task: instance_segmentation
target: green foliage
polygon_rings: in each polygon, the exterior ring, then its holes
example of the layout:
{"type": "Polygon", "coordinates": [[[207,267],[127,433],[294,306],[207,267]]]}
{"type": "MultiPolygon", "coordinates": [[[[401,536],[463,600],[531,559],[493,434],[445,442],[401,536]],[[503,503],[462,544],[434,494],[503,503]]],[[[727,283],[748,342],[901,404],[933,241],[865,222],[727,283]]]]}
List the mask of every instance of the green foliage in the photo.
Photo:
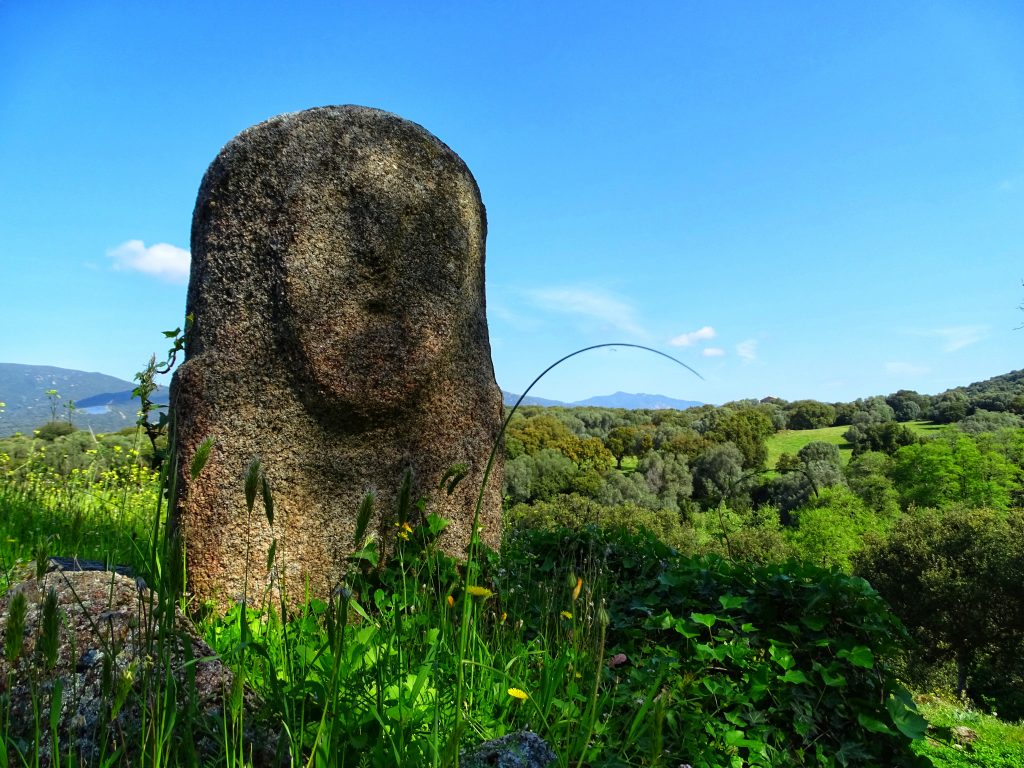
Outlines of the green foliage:
{"type": "MultiPolygon", "coordinates": [[[[569,534],[527,530],[505,548],[511,588],[537,578],[558,582],[567,573],[594,572],[602,574],[598,593],[604,596],[609,617],[608,652],[621,652],[631,662],[627,668],[605,672],[611,689],[602,700],[608,718],[597,738],[627,737],[636,747],[622,758],[638,760],[655,744],[674,759],[698,766],[745,765],[924,765],[910,753],[911,740],[922,737],[925,725],[908,695],[878,658],[898,646],[903,630],[866,582],[855,578],[794,563],[752,569],[714,558],[697,560],[679,558],[652,539],[594,528],[569,534]],[[520,578],[517,569],[528,565],[527,578],[520,578]]],[[[551,612],[539,604],[528,614],[530,623],[542,628],[551,612]]]]}
{"type": "Polygon", "coordinates": [[[728,442],[714,445],[699,456],[693,464],[695,492],[701,497],[709,500],[715,504],[732,499],[743,490],[742,482],[745,478],[743,467],[744,456],[737,447],[728,442]]]}
{"type": "Polygon", "coordinates": [[[890,420],[864,423],[855,423],[844,433],[843,437],[852,447],[854,457],[866,451],[879,451],[891,455],[904,446],[912,445],[918,441],[914,432],[905,425],[890,420]]]}
{"type": "Polygon", "coordinates": [[[923,680],[935,665],[950,662],[956,664],[956,692],[967,692],[981,705],[985,704],[983,691],[969,686],[982,663],[1003,665],[1004,674],[1019,674],[1011,662],[1024,654],[1024,605],[1019,596],[1024,577],[1024,513],[954,507],[943,510],[919,509],[899,519],[887,538],[869,546],[857,560],[856,571],[869,580],[901,617],[920,646],[910,658],[908,671],[912,679],[923,680]]]}
{"type": "Polygon", "coordinates": [[[825,489],[794,514],[795,522],[789,537],[799,558],[824,567],[834,567],[849,572],[852,567],[852,557],[864,548],[866,539],[870,534],[882,535],[886,529],[886,523],[855,494],[844,487],[834,487],[825,489]]]}
{"type": "Polygon", "coordinates": [[[931,420],[941,424],[953,423],[962,420],[972,412],[973,408],[966,394],[959,390],[951,390],[936,398],[933,403],[928,415],[931,420]]]}
{"type": "Polygon", "coordinates": [[[510,529],[527,528],[552,531],[563,529],[581,530],[589,526],[598,526],[604,528],[620,528],[637,535],[647,531],[656,536],[658,540],[673,548],[685,552],[696,552],[696,534],[693,529],[683,526],[678,516],[656,511],[634,504],[607,505],[575,494],[559,496],[549,501],[514,505],[506,512],[506,524],[510,529]]]}
{"type": "Polygon", "coordinates": [[[74,425],[67,421],[49,421],[38,429],[35,434],[39,439],[47,441],[52,441],[57,438],[69,435],[75,431],[74,425]]]}
{"type": "Polygon", "coordinates": [[[877,513],[887,516],[895,514],[899,508],[897,491],[891,478],[892,458],[883,453],[869,451],[860,454],[847,465],[845,473],[848,485],[853,492],[857,494],[866,505],[877,513]]]}
{"type": "Polygon", "coordinates": [[[1008,508],[1014,493],[1019,487],[1020,469],[998,452],[968,435],[953,431],[923,443],[902,447],[895,455],[892,470],[892,476],[904,505],[937,506],[956,502],[973,506],[985,506],[1003,509],[1008,508]]]}
{"type": "Polygon", "coordinates": [[[752,407],[730,413],[723,418],[706,434],[709,438],[719,442],[729,442],[738,448],[742,456],[742,465],[744,469],[759,469],[764,467],[767,457],[766,439],[775,432],[773,421],[762,411],[752,407]]]}
{"type": "Polygon", "coordinates": [[[785,409],[787,416],[787,428],[794,430],[817,429],[832,426],[836,417],[836,409],[830,405],[813,400],[800,400],[788,404],[785,409]]]}

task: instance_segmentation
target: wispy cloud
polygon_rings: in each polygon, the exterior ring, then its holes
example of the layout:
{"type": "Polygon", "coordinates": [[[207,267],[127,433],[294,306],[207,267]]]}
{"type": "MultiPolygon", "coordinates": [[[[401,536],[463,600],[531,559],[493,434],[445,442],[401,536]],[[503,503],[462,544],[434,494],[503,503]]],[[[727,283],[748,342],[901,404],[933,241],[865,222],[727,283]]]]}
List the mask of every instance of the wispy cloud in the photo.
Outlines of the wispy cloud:
{"type": "Polygon", "coordinates": [[[715,347],[709,347],[702,350],[702,355],[706,357],[721,357],[726,354],[724,349],[715,347]]]}
{"type": "Polygon", "coordinates": [[[507,306],[500,302],[488,300],[487,313],[489,321],[497,320],[503,322],[516,331],[534,331],[539,327],[540,323],[537,317],[512,311],[507,306]]]}
{"type": "Polygon", "coordinates": [[[699,341],[705,341],[715,338],[716,333],[712,326],[704,326],[694,331],[681,334],[669,340],[669,344],[673,346],[690,346],[699,341]]]}
{"type": "Polygon", "coordinates": [[[190,255],[188,251],[166,243],[157,243],[147,247],[142,240],[129,240],[108,251],[107,255],[114,260],[114,268],[142,272],[170,282],[179,283],[187,282],[190,268],[190,255]]]}
{"type": "Polygon", "coordinates": [[[555,287],[530,291],[529,295],[536,305],[547,311],[576,316],[584,319],[597,321],[602,324],[636,336],[646,336],[645,332],[636,319],[634,307],[627,302],[601,290],[583,287],[555,287]]]}
{"type": "Polygon", "coordinates": [[[888,374],[900,376],[910,376],[927,374],[931,371],[928,367],[905,362],[894,361],[885,363],[885,369],[888,374]]]}
{"type": "Polygon", "coordinates": [[[990,335],[990,325],[966,325],[950,327],[929,329],[916,329],[907,331],[910,335],[940,339],[942,343],[942,351],[947,352],[954,352],[983,340],[990,335]]]}
{"type": "Polygon", "coordinates": [[[745,360],[751,361],[757,358],[757,349],[758,341],[755,339],[748,339],[737,344],[735,348],[738,356],[745,360]]]}

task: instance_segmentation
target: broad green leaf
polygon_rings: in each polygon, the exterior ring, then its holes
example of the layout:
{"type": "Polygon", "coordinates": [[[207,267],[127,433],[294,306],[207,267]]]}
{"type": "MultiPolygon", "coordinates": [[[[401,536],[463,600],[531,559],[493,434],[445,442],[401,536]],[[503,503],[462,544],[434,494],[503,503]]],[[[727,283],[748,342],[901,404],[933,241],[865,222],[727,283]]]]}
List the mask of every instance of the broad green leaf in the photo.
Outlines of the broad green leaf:
{"type": "Polygon", "coordinates": [[[694,612],[690,614],[690,619],[696,623],[698,623],[710,628],[715,624],[718,618],[715,614],[707,614],[694,612]]]}
{"type": "Polygon", "coordinates": [[[904,735],[911,739],[915,740],[923,738],[928,726],[927,720],[896,697],[890,697],[886,704],[887,709],[891,716],[894,724],[904,735]]]}
{"type": "Polygon", "coordinates": [[[809,628],[815,631],[821,631],[826,626],[827,622],[825,618],[818,616],[805,616],[800,618],[802,623],[809,628]]]}
{"type": "Polygon", "coordinates": [[[867,669],[872,669],[875,663],[872,651],[867,646],[857,646],[850,650],[842,650],[837,653],[838,658],[847,658],[853,665],[867,669]]]}
{"type": "Polygon", "coordinates": [[[892,735],[893,731],[885,724],[880,721],[862,713],[857,714],[858,723],[863,727],[873,732],[892,735]]]}

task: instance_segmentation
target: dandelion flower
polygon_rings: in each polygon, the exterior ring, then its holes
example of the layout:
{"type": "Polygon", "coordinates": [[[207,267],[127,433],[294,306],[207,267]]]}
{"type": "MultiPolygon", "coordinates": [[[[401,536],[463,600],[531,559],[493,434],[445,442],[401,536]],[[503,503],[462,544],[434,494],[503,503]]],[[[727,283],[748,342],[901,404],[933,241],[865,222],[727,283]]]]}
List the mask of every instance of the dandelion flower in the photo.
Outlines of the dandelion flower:
{"type": "Polygon", "coordinates": [[[483,599],[486,599],[493,596],[493,592],[485,587],[475,585],[467,586],[467,591],[471,596],[483,599]]]}
{"type": "Polygon", "coordinates": [[[571,612],[562,610],[564,611],[561,611],[561,616],[566,619],[571,619],[573,618],[573,614],[571,612]]]}
{"type": "Polygon", "coordinates": [[[508,688],[508,695],[513,698],[520,701],[524,701],[529,698],[529,695],[524,691],[518,688],[508,688]]]}
{"type": "Polygon", "coordinates": [[[447,597],[447,603],[449,607],[454,607],[454,600],[453,596],[449,594],[447,597]]]}

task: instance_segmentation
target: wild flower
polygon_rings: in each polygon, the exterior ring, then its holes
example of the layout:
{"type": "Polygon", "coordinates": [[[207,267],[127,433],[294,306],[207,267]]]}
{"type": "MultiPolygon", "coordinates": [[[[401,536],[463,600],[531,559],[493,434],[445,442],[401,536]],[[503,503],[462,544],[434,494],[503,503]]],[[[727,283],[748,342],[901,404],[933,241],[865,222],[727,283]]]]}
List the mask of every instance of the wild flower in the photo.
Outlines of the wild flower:
{"type": "Polygon", "coordinates": [[[572,601],[575,602],[579,597],[582,588],[583,582],[582,578],[577,578],[576,583],[571,595],[572,601]]]}
{"type": "Polygon", "coordinates": [[[481,586],[475,585],[467,586],[467,591],[471,596],[482,599],[488,599],[494,594],[491,590],[481,586]]]}
{"type": "Polygon", "coordinates": [[[526,701],[529,697],[528,693],[518,688],[513,687],[508,689],[508,695],[513,698],[519,701],[526,701]]]}
{"type": "Polygon", "coordinates": [[[573,614],[569,611],[563,610],[560,615],[564,618],[567,619],[571,619],[573,618],[573,614]]]}
{"type": "Polygon", "coordinates": [[[450,594],[449,594],[446,599],[449,607],[454,607],[454,597],[450,594]]]}

